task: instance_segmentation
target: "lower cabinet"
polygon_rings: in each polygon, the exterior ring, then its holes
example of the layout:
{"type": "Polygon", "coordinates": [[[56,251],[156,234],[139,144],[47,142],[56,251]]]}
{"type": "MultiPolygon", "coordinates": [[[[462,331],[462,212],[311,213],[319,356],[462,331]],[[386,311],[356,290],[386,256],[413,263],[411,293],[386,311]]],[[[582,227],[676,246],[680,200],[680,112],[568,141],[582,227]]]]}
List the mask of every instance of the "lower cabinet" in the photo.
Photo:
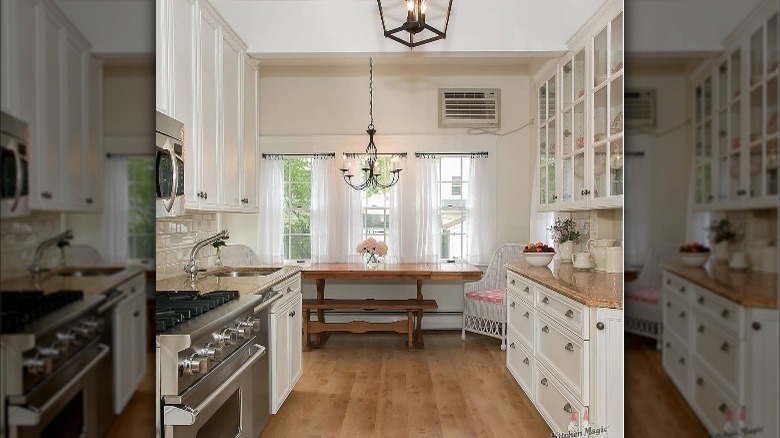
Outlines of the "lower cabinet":
{"type": "Polygon", "coordinates": [[[114,374],[114,413],[120,414],[136,391],[146,373],[146,308],[145,275],[141,273],[117,287],[127,296],[116,305],[113,311],[113,350],[114,374]]]}
{"type": "Polygon", "coordinates": [[[286,281],[274,287],[277,292],[283,295],[271,308],[270,321],[271,409],[271,414],[276,414],[301,376],[302,371],[302,301],[300,275],[296,275],[292,281],[286,281]]]}
{"type": "Polygon", "coordinates": [[[590,426],[592,433],[610,437],[623,437],[623,429],[623,310],[589,307],[510,271],[507,280],[507,328],[507,368],[534,404],[554,433],[579,432],[590,426]]]}

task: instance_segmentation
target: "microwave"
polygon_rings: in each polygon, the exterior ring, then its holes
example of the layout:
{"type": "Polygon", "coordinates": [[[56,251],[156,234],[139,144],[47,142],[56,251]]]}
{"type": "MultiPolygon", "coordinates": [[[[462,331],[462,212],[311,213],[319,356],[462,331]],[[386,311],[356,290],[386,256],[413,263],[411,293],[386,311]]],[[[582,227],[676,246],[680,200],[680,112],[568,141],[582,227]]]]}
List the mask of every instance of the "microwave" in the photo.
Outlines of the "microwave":
{"type": "Polygon", "coordinates": [[[156,217],[171,217],[184,215],[184,189],[185,185],[184,156],[184,124],[158,111],[156,115],[156,131],[155,135],[156,145],[156,156],[155,160],[156,168],[156,217]]]}
{"type": "Polygon", "coordinates": [[[29,186],[28,127],[26,123],[4,112],[0,112],[0,149],[2,153],[1,167],[2,171],[2,180],[0,186],[0,217],[15,217],[29,214],[29,186]]]}

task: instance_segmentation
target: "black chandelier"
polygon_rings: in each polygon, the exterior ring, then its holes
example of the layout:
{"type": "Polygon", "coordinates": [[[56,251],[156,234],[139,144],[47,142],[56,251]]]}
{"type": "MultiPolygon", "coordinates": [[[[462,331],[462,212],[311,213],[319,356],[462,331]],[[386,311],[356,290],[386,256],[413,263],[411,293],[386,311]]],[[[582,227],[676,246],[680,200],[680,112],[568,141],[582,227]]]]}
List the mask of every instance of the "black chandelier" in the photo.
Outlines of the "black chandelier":
{"type": "MultiPolygon", "coordinates": [[[[351,173],[352,163],[347,161],[347,154],[344,155],[344,167],[340,169],[347,184],[355,190],[363,190],[369,188],[385,189],[394,185],[398,182],[401,169],[398,164],[397,160],[393,160],[393,167],[390,171],[391,175],[391,181],[386,184],[381,183],[378,178],[382,175],[378,171],[377,165],[378,153],[373,138],[376,131],[373,122],[373,59],[370,57],[370,75],[369,88],[370,100],[369,104],[370,116],[370,122],[366,131],[369,136],[369,142],[364,156],[366,167],[361,168],[365,175],[363,183],[353,184],[350,179],[355,175],[351,173]]],[[[356,161],[358,167],[361,163],[359,157],[356,161]]]]}
{"type": "Polygon", "coordinates": [[[437,29],[426,22],[427,3],[426,0],[406,0],[406,5],[407,15],[406,22],[400,26],[390,30],[387,29],[381,0],[377,0],[381,20],[385,37],[390,38],[400,43],[412,48],[434,41],[446,38],[446,34],[452,5],[452,0],[450,0],[446,13],[446,16],[442,30],[437,29]],[[415,35],[427,30],[427,38],[415,41],[415,35]],[[408,42],[395,34],[405,31],[409,33],[408,42]]]}

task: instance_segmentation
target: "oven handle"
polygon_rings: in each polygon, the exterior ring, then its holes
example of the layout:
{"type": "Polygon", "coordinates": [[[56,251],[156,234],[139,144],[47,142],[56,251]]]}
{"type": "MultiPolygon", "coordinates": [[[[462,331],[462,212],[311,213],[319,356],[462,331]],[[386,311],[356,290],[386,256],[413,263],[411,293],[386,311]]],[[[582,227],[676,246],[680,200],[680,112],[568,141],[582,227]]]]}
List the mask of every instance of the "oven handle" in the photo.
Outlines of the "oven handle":
{"type": "Polygon", "coordinates": [[[166,212],[170,212],[172,210],[176,197],[176,193],[178,185],[178,176],[176,158],[172,149],[165,148],[165,150],[169,155],[171,160],[172,180],[172,187],[170,199],[168,201],[164,201],[165,205],[166,212]]]}
{"type": "Polygon", "coordinates": [[[15,211],[18,205],[21,196],[23,180],[23,172],[21,164],[21,158],[17,148],[15,142],[11,141],[11,150],[14,155],[14,161],[16,169],[16,191],[15,195],[14,200],[10,207],[10,211],[13,212],[15,211]]]}
{"type": "Polygon", "coordinates": [[[97,348],[101,351],[75,376],[41,407],[12,405],[8,405],[8,424],[14,426],[34,426],[38,424],[43,413],[47,411],[65,394],[78,384],[82,378],[94,368],[108,353],[110,348],[102,344],[98,344],[97,348]]]}
{"type": "Polygon", "coordinates": [[[195,408],[184,405],[168,405],[164,406],[164,420],[163,422],[165,426],[189,426],[195,423],[200,413],[208,408],[210,404],[250,367],[258,360],[267,353],[266,347],[259,344],[254,344],[258,351],[237,370],[229,379],[224,382],[195,408]]]}

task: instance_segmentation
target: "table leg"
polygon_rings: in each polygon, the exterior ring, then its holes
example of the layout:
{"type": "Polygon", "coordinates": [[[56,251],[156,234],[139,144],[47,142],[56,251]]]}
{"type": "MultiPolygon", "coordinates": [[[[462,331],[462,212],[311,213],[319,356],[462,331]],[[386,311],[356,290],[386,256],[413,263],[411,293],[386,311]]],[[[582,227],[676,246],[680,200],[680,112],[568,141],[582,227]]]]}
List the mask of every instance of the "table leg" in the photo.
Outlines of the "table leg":
{"type": "Polygon", "coordinates": [[[303,347],[304,351],[310,351],[311,347],[310,337],[308,330],[308,325],[310,321],[310,309],[303,309],[303,347]]]}
{"type": "MultiPolygon", "coordinates": [[[[321,304],[324,303],[325,283],[325,279],[316,279],[317,297],[317,302],[321,304]]],[[[325,339],[325,333],[319,333],[316,337],[315,347],[320,348],[323,346],[325,339]]],[[[325,313],[323,309],[318,309],[317,314],[318,322],[325,323],[325,313]]]]}
{"type": "Polygon", "coordinates": [[[414,350],[415,346],[414,335],[414,330],[413,311],[409,310],[407,312],[408,323],[407,328],[408,342],[406,347],[410,350],[414,350]]]}
{"type": "Polygon", "coordinates": [[[418,310],[417,313],[417,332],[416,347],[419,348],[424,348],[424,343],[422,333],[421,324],[423,316],[423,310],[418,310]]]}

